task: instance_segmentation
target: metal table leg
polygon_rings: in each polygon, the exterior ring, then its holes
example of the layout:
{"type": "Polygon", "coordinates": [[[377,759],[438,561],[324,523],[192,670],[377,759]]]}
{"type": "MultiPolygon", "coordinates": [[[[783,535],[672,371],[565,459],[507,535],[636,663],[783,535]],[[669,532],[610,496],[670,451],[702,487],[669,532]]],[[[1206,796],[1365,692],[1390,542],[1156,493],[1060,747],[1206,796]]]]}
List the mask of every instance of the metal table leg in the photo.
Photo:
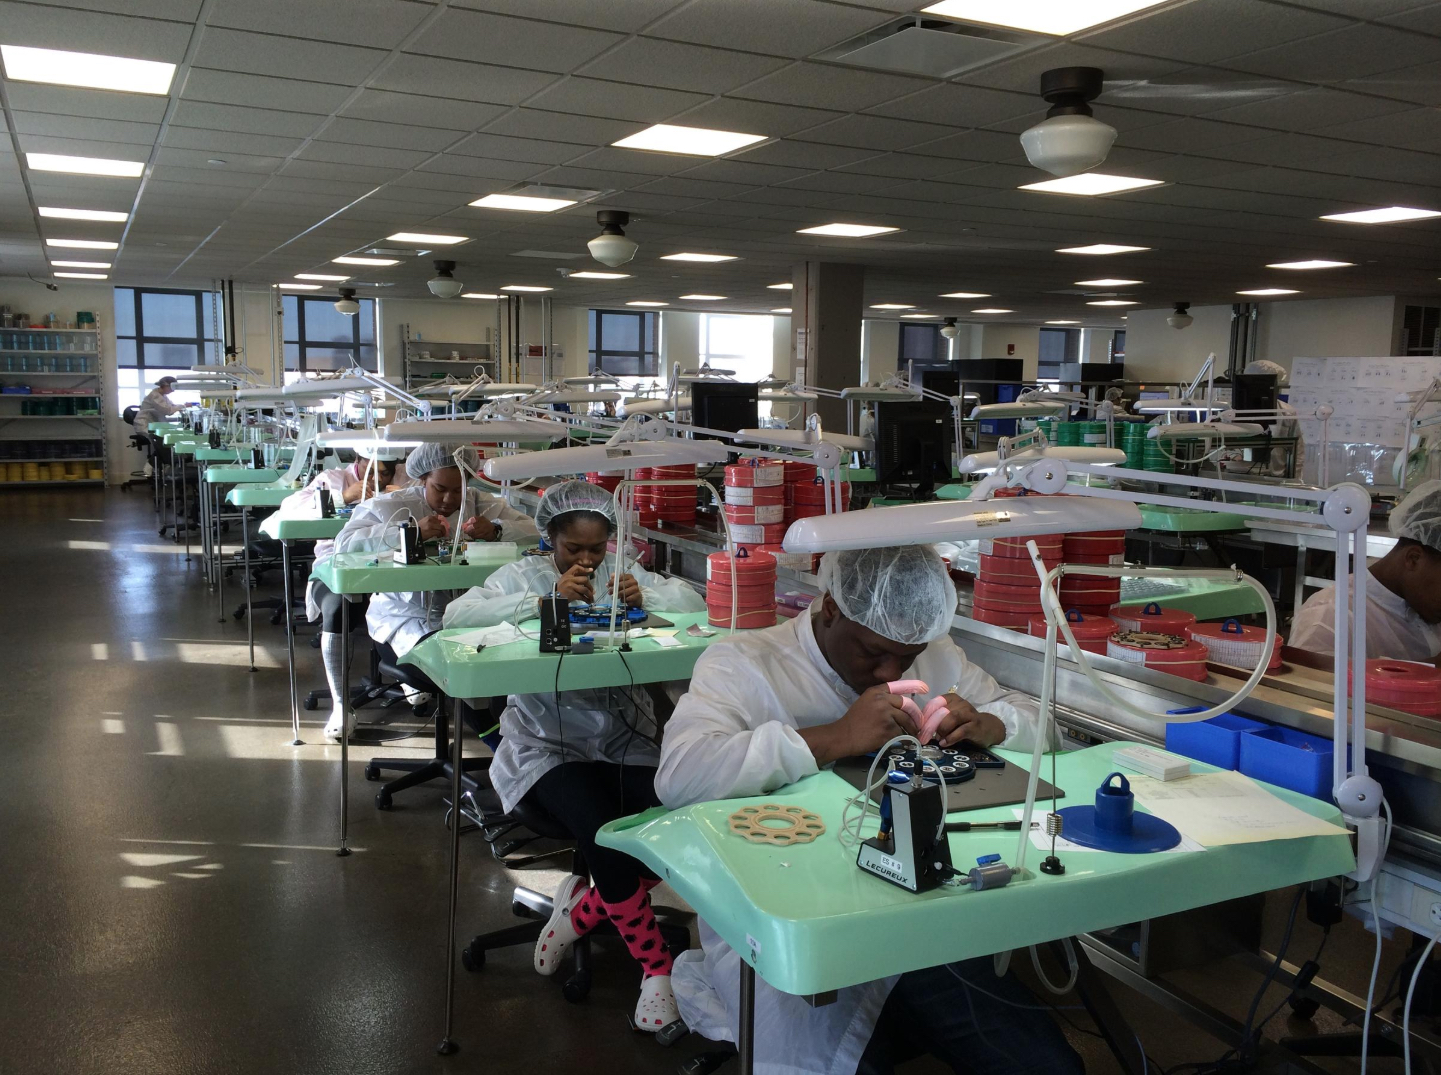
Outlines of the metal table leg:
{"type": "Polygon", "coordinates": [[[300,735],[298,691],[295,657],[294,627],[292,609],[292,587],[290,553],[290,541],[282,540],[282,562],[284,574],[284,590],[286,634],[289,672],[289,689],[293,736],[291,746],[304,745],[300,735]]]}
{"type": "Polygon", "coordinates": [[[180,512],[185,529],[185,540],[186,563],[191,562],[190,538],[188,519],[188,495],[187,468],[183,461],[180,466],[180,479],[181,489],[180,512]]]}
{"type": "Polygon", "coordinates": [[[223,525],[225,512],[223,504],[224,488],[214,483],[212,490],[214,501],[214,516],[216,520],[215,555],[216,566],[217,608],[220,623],[225,623],[224,606],[224,568],[223,536],[221,532],[223,525]]]}
{"type": "Polygon", "coordinates": [[[254,654],[253,617],[252,595],[253,581],[250,576],[250,552],[248,540],[248,508],[243,506],[240,510],[242,523],[243,559],[244,564],[242,582],[246,597],[246,611],[249,670],[255,673],[254,654]]]}
{"type": "Polygon", "coordinates": [[[754,1063],[755,970],[751,964],[742,957],[740,966],[737,1050],[740,1075],[753,1075],[754,1063]]]}
{"type": "Polygon", "coordinates": [[[203,468],[197,468],[197,493],[200,509],[202,528],[202,563],[203,571],[209,590],[213,592],[215,584],[214,575],[212,522],[210,507],[210,484],[204,479],[203,468]]]}
{"type": "Polygon", "coordinates": [[[341,644],[342,648],[341,677],[341,698],[332,700],[341,706],[342,722],[340,742],[341,746],[340,815],[340,843],[337,856],[347,856],[351,853],[348,844],[348,752],[350,648],[349,643],[349,601],[342,593],[341,612],[341,644]]]}
{"type": "Polygon", "coordinates": [[[448,923],[446,946],[446,979],[444,1033],[437,1050],[440,1055],[451,1055],[459,1050],[453,1036],[454,992],[458,882],[459,833],[463,817],[461,806],[463,763],[463,719],[460,699],[454,699],[451,730],[452,770],[451,806],[449,822],[450,860],[448,923]]]}

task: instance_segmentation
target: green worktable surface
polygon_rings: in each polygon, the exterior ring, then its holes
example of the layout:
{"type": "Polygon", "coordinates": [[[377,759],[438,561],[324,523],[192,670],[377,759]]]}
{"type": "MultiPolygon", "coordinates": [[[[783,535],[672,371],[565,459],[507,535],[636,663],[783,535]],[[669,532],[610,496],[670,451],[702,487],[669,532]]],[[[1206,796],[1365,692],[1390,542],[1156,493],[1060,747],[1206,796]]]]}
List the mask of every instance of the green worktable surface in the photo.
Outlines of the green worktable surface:
{"type": "Polygon", "coordinates": [[[298,485],[291,483],[280,485],[237,485],[228,491],[226,501],[236,506],[277,507],[290,495],[299,489],[298,485]]]}
{"type": "Polygon", "coordinates": [[[348,521],[348,517],[310,518],[284,517],[279,511],[266,517],[258,527],[260,535],[281,541],[300,540],[316,540],[333,539],[348,521]]]}
{"type": "MultiPolygon", "coordinates": [[[[631,640],[631,650],[623,654],[613,650],[601,650],[589,655],[540,653],[534,637],[475,651],[475,647],[447,641],[458,630],[445,630],[418,643],[402,660],[419,666],[449,696],[467,698],[605,687],[688,679],[701,652],[729,632],[719,628],[709,637],[688,636],[684,630],[693,624],[706,625],[706,612],[689,613],[658,613],[677,627],[675,638],[684,644],[679,647],[661,647],[652,637],[631,640]]],[[[539,620],[531,620],[521,627],[533,636],[539,633],[539,620]]],[[[596,635],[605,636],[605,627],[593,629],[596,635]]]]}
{"type": "Polygon", "coordinates": [[[1246,529],[1246,519],[1232,512],[1216,511],[1198,508],[1184,508],[1159,505],[1137,504],[1143,520],[1141,530],[1196,533],[1246,529]]]}
{"type": "Polygon", "coordinates": [[[185,427],[176,423],[166,422],[151,422],[147,428],[149,432],[159,435],[172,432],[183,431],[185,427]]]}
{"type": "Polygon", "coordinates": [[[164,433],[160,435],[163,444],[167,446],[173,446],[181,444],[199,444],[206,443],[207,439],[204,435],[181,430],[164,433]]]}
{"type": "MultiPolygon", "coordinates": [[[[1348,872],[1355,867],[1348,834],[1222,846],[1202,852],[1138,855],[1075,851],[1062,855],[1066,873],[1050,877],[1035,870],[1044,854],[1033,846],[1027,851],[1027,875],[1002,888],[976,893],[947,887],[917,896],[856,868],[856,850],[843,848],[837,839],[843,803],[855,790],[834,773],[823,772],[769,795],[699,804],[668,812],[658,809],[602,827],[597,841],[639,859],[665,879],[728,944],[748,957],[759,975],[774,988],[796,995],[815,994],[913,970],[1024,947],[1348,872]],[[820,815],[828,830],[811,845],[754,845],[730,832],[727,818],[740,806],[772,802],[800,805],[820,815]]],[[[1114,742],[1058,757],[1057,783],[1069,792],[1062,805],[1093,804],[1095,789],[1112,770],[1114,742]]],[[[951,834],[952,861],[963,870],[984,854],[998,853],[1014,864],[1017,832],[951,834]]],[[[1335,806],[1269,785],[1270,791],[1308,813],[1341,824],[1335,806]]],[[[973,820],[1012,819],[1011,806],[968,812],[973,820]]],[[[1029,756],[1001,750],[1008,760],[1029,763],[1029,756]]]]}
{"type": "Polygon", "coordinates": [[[432,559],[420,564],[398,565],[392,561],[392,550],[381,552],[356,552],[338,553],[315,565],[311,577],[325,584],[333,593],[342,594],[412,592],[465,589],[482,583],[507,561],[496,560],[479,564],[439,563],[432,559]]]}
{"type": "Polygon", "coordinates": [[[213,484],[264,484],[279,481],[280,472],[273,468],[252,469],[246,466],[230,465],[205,468],[204,480],[213,484]]]}

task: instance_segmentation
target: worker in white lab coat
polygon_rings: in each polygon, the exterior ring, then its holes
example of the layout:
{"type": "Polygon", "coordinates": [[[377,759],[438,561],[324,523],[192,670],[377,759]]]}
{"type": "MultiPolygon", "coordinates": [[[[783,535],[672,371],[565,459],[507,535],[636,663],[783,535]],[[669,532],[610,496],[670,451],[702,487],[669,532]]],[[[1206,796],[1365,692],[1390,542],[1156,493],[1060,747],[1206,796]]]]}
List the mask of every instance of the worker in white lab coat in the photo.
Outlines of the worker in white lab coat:
{"type": "MultiPolygon", "coordinates": [[[[948,636],[957,598],[939,555],[927,545],[827,553],[819,576],[824,594],[802,615],[781,625],[720,640],[707,650],[665,730],[657,790],[666,806],[771,793],[839,759],[872,751],[917,726],[885,684],[902,678],[923,680],[932,690],[915,701],[944,694],[948,705],[935,739],[1029,749],[1041,726],[1037,706],[1024,695],[1002,689],[986,671],[971,662],[948,636]]],[[[1082,1065],[1056,1026],[1014,978],[998,978],[988,957],[843,988],[834,1003],[817,1007],[756,980],[756,1071],[770,1075],[888,1073],[907,1057],[931,1052],[957,1072],[1078,1073],[1082,1065]]],[[[735,1040],[740,957],[701,921],[702,952],[686,952],[676,961],[674,987],[685,1024],[709,1038],[735,1040]]]]}
{"type": "MultiPolygon", "coordinates": [[[[1366,659],[1388,658],[1441,664],[1441,559],[1441,480],[1432,480],[1415,489],[1390,514],[1390,532],[1398,539],[1395,547],[1370,567],[1366,590],[1366,659]]],[[[1335,637],[1335,586],[1318,591],[1302,605],[1293,622],[1290,646],[1331,656],[1335,637]]]]}
{"type": "MultiPolygon", "coordinates": [[[[321,489],[329,490],[335,506],[356,505],[390,489],[404,479],[399,462],[405,458],[406,449],[378,444],[358,449],[359,458],[353,463],[319,472],[305,488],[287,497],[278,510],[284,517],[313,519],[319,515],[318,496],[321,489]]],[[[352,630],[361,623],[366,601],[363,596],[358,600],[333,593],[321,582],[311,577],[306,588],[305,603],[307,621],[321,621],[320,651],[333,708],[323,732],[328,739],[339,739],[344,717],[342,673],[341,600],[351,600],[353,604],[350,626],[352,630]]],[[[334,551],[335,540],[322,539],[315,542],[313,554],[316,565],[328,559],[334,551]]]]}
{"type": "Polygon", "coordinates": [[[166,418],[179,412],[183,408],[177,403],[173,402],[171,398],[176,380],[174,376],[164,376],[157,381],[154,388],[144,397],[137,410],[132,424],[138,433],[147,433],[149,424],[154,421],[162,421],[166,418]]]}
{"type": "MultiPolygon", "coordinates": [[[[1302,476],[1305,459],[1305,443],[1299,422],[1296,417],[1297,409],[1277,396],[1277,409],[1286,416],[1276,421],[1271,427],[1272,436],[1278,438],[1295,438],[1294,450],[1288,447],[1272,448],[1267,465],[1267,472],[1274,477],[1286,477],[1289,461],[1294,458],[1292,476],[1299,480],[1302,476]]],[[[1258,360],[1248,364],[1243,372],[1250,375],[1267,374],[1277,376],[1277,390],[1287,387],[1289,378],[1287,369],[1275,361],[1258,360]]]]}
{"type": "MultiPolygon", "coordinates": [[[[537,942],[533,966],[543,975],[553,974],[576,939],[603,921],[613,921],[644,974],[634,1025],[655,1032],[678,1018],[669,978],[672,958],[662,943],[648,897],[657,878],[629,855],[596,845],[595,834],[607,822],[660,804],[653,785],[659,753],[655,722],[637,710],[626,690],[601,688],[511,696],[500,720],[502,741],[488,774],[507,812],[523,799],[533,802],[567,828],[585,857],[592,884],[579,877],[568,877],[555,897],[555,911],[537,942]]],[[[606,489],[573,479],[548,488],[535,517],[552,550],[551,555],[526,557],[499,569],[484,583],[452,601],[444,613],[444,627],[487,626],[536,619],[540,595],[556,592],[576,603],[609,603],[616,590],[624,604],[661,613],[704,611],[705,600],[686,582],[653,574],[636,565],[618,567],[607,547],[616,529],[615,503],[606,489]]]]}
{"type": "MultiPolygon", "coordinates": [[[[450,445],[428,442],[414,449],[406,459],[406,471],[411,483],[399,491],[379,495],[359,505],[335,541],[335,552],[369,552],[390,556],[399,541],[395,530],[405,521],[414,518],[424,541],[443,539],[482,541],[512,540],[526,543],[536,539],[535,522],[500,498],[466,482],[450,445]]],[[[441,616],[454,591],[379,593],[372,596],[366,618],[370,638],[402,657],[423,637],[441,627],[441,616]]],[[[467,446],[459,451],[466,468],[473,473],[481,463],[475,449],[467,446]]]]}

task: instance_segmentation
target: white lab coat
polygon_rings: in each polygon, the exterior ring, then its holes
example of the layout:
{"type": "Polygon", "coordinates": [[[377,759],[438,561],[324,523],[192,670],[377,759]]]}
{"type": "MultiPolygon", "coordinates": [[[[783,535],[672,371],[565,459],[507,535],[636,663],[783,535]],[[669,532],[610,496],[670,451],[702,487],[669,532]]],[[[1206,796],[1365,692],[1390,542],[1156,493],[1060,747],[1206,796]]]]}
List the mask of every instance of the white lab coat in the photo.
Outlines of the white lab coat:
{"type": "MultiPolygon", "coordinates": [[[[1386,588],[1373,574],[1367,581],[1366,659],[1388,658],[1432,663],[1441,651],[1441,626],[1428,624],[1398,595],[1386,588]]],[[[1306,600],[1294,618],[1289,644],[1295,648],[1332,655],[1334,646],[1335,586],[1321,590],[1306,600]]]]}
{"type": "MultiPolygon", "coordinates": [[[[426,501],[423,486],[418,483],[394,492],[378,495],[358,505],[335,541],[334,552],[375,552],[390,556],[399,541],[394,529],[410,517],[418,521],[435,514],[426,501]]],[[[402,657],[424,636],[441,627],[442,612],[456,591],[429,591],[372,594],[367,614],[367,628],[372,639],[389,644],[402,657]]],[[[462,521],[478,514],[503,524],[502,540],[534,541],[537,534],[534,520],[508,505],[502,498],[484,491],[473,484],[469,486],[461,509],[447,518],[452,536],[457,535],[462,521]]]]}
{"type": "MultiPolygon", "coordinates": [[[[502,740],[488,774],[505,810],[510,811],[544,773],[566,761],[604,761],[619,764],[656,765],[660,754],[651,739],[658,731],[650,720],[639,724],[637,711],[619,689],[582,689],[553,694],[511,695],[500,720],[502,740]],[[633,732],[627,722],[643,734],[633,732]]],[[[536,618],[538,597],[553,591],[560,576],[551,556],[529,556],[501,568],[485,582],[451,601],[443,614],[444,627],[484,627],[536,618]]],[[[706,601],[684,580],[661,577],[635,564],[627,569],[641,587],[643,607],[658,613],[704,611],[706,601]]],[[[609,554],[593,578],[598,602],[603,600],[614,569],[614,554],[609,554]]]]}
{"type": "MultiPolygon", "coordinates": [[[[797,730],[838,720],[859,697],[828,664],[814,637],[811,612],[772,628],[741,634],[714,643],[697,663],[688,693],[680,701],[665,730],[656,788],[666,806],[768,793],[818,771],[817,762],[797,730]]],[[[853,1074],[896,977],[841,989],[835,1003],[818,1008],[756,980],[756,1070],[766,1075],[853,1074]]],[[[930,643],[905,674],[926,681],[938,695],[955,686],[959,695],[1005,723],[1007,748],[1030,749],[1041,722],[1037,705],[1024,695],[1004,690],[947,637],[930,643]]],[[[691,1028],[710,1038],[736,1040],[739,955],[701,922],[702,952],[687,952],[676,961],[672,981],[683,1018],[691,1028]]],[[[928,697],[916,697],[923,709],[928,697]]]]}
{"type": "MultiPolygon", "coordinates": [[[[1271,431],[1273,436],[1279,438],[1296,438],[1294,453],[1295,462],[1293,478],[1302,481],[1305,458],[1305,441],[1301,431],[1300,422],[1294,417],[1297,413],[1296,408],[1283,400],[1278,400],[1277,408],[1282,414],[1290,416],[1279,419],[1274,424],[1271,431]]],[[[1286,473],[1288,460],[1292,452],[1291,448],[1276,448],[1270,454],[1267,470],[1270,475],[1283,478],[1286,473]]]]}
{"type": "MultiPolygon", "coordinates": [[[[367,460],[359,460],[344,467],[321,471],[315,475],[307,486],[288,496],[281,504],[278,510],[283,517],[301,519],[318,517],[318,490],[324,488],[331,491],[333,504],[337,507],[342,506],[344,489],[359,479],[367,460]]],[[[321,618],[321,610],[314,596],[315,579],[307,581],[305,601],[307,621],[313,622],[321,618]]],[[[314,561],[318,565],[332,555],[335,543],[334,539],[320,539],[315,542],[313,553],[314,561]]]]}
{"type": "Polygon", "coordinates": [[[137,432],[147,432],[149,423],[153,421],[159,421],[182,410],[180,405],[172,402],[170,398],[157,387],[151,390],[144,398],[138,408],[133,424],[137,432]]]}

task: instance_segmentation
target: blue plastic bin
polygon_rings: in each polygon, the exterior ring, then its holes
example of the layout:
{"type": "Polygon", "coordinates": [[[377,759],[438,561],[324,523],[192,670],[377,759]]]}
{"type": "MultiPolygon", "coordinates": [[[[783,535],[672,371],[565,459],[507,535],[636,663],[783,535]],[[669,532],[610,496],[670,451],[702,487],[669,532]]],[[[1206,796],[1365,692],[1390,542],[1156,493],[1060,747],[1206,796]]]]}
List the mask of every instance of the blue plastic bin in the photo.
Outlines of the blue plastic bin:
{"type": "MultiPolygon", "coordinates": [[[[1239,766],[1239,753],[1241,742],[1252,735],[1266,730],[1266,724],[1225,712],[1217,717],[1201,722],[1167,723],[1165,745],[1167,750],[1226,770],[1236,770],[1239,766]]],[[[1174,714],[1201,712],[1205,707],[1192,707],[1169,711],[1174,714]]]]}
{"type": "Polygon", "coordinates": [[[1327,801],[1332,800],[1333,741],[1280,726],[1270,726],[1254,734],[1243,737],[1239,746],[1239,770],[1247,776],[1327,801]]]}

